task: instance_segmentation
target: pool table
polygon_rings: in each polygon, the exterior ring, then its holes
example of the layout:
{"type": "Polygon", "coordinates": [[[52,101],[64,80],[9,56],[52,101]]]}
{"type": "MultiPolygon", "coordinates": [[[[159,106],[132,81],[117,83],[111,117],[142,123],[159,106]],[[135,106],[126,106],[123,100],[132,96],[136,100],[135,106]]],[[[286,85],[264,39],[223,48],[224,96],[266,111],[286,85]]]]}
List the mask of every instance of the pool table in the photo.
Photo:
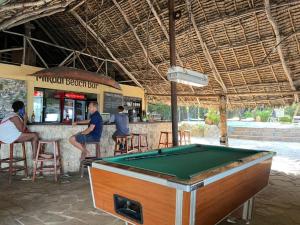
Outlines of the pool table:
{"type": "Polygon", "coordinates": [[[215,225],[235,210],[240,208],[242,218],[250,221],[253,205],[253,197],[268,184],[273,152],[232,148],[219,146],[202,145],[196,144],[155,150],[141,153],[122,155],[115,157],[106,158],[93,162],[89,170],[91,188],[95,207],[115,216],[130,224],[161,225],[215,225]]]}

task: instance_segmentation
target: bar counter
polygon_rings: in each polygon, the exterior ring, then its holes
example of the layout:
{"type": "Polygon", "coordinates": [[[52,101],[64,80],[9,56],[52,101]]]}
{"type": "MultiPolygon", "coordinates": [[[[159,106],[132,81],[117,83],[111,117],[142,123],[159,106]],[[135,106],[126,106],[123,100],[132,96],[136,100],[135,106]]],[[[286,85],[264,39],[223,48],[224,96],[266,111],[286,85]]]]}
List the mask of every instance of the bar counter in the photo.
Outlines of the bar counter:
{"type": "MultiPolygon", "coordinates": [[[[40,123],[38,124],[32,124],[28,125],[30,131],[39,133],[40,138],[45,140],[58,139],[60,140],[60,144],[63,161],[64,172],[75,172],[79,170],[79,165],[80,151],[71,145],[68,141],[69,137],[75,134],[84,130],[88,125],[79,125],[75,126],[64,124],[60,124],[40,123]]],[[[159,140],[160,131],[171,131],[171,122],[166,121],[159,121],[155,122],[142,122],[130,123],[129,127],[131,133],[147,133],[148,135],[149,148],[157,148],[159,140]]],[[[114,142],[112,139],[112,135],[115,130],[115,124],[105,124],[103,127],[103,131],[101,141],[100,143],[101,147],[101,157],[113,156],[114,148],[114,142]]],[[[31,169],[33,164],[32,159],[32,154],[31,145],[27,143],[26,145],[27,155],[27,162],[30,169],[31,169]]],[[[9,145],[3,145],[0,152],[0,157],[3,158],[8,155],[8,151],[9,145]]],[[[94,146],[88,146],[88,149],[93,150],[94,146]]]]}

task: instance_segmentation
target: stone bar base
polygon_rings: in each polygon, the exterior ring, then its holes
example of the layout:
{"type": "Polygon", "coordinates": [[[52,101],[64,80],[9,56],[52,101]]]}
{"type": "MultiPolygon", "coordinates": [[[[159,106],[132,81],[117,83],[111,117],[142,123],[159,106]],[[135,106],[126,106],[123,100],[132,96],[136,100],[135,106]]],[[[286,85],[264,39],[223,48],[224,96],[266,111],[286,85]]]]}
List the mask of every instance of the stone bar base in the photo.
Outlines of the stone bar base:
{"type": "MultiPolygon", "coordinates": [[[[75,134],[84,130],[87,127],[83,125],[74,126],[68,125],[44,125],[30,125],[29,128],[31,131],[39,133],[41,139],[47,140],[50,139],[61,139],[60,144],[63,160],[64,172],[74,172],[78,171],[79,167],[79,160],[81,152],[71,145],[68,141],[69,137],[75,134]]],[[[171,122],[154,122],[152,123],[134,123],[130,124],[130,132],[135,133],[147,133],[148,135],[149,149],[155,149],[158,147],[159,137],[160,131],[171,131],[171,122]]],[[[111,137],[115,130],[115,125],[104,125],[103,130],[101,141],[101,156],[104,157],[113,156],[114,148],[114,142],[111,137]]],[[[30,170],[32,170],[33,161],[32,160],[32,150],[30,144],[26,144],[27,154],[27,160],[30,170]]],[[[3,145],[0,152],[0,157],[4,158],[8,156],[9,145],[3,145]]],[[[94,153],[94,146],[87,146],[94,153]]]]}

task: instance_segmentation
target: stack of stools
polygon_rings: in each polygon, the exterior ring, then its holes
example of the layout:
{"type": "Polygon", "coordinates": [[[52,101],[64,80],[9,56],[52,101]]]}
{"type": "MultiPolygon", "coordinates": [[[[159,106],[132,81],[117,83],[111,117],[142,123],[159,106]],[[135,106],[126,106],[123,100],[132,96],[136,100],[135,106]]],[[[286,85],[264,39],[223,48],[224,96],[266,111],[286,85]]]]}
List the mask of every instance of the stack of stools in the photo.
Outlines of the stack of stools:
{"type": "Polygon", "coordinates": [[[38,143],[38,147],[36,155],[34,162],[33,175],[32,180],[35,181],[37,171],[42,176],[44,171],[50,172],[54,172],[54,178],[56,182],[58,179],[58,172],[61,176],[63,174],[63,170],[61,154],[59,144],[59,140],[40,140],[38,143]],[[45,152],[45,147],[48,145],[53,145],[52,152],[46,153],[45,152]],[[44,163],[46,164],[48,165],[44,165],[44,163]]]}
{"type": "Polygon", "coordinates": [[[184,145],[191,144],[191,132],[188,130],[180,130],[179,133],[179,141],[180,145],[184,145]]]}
{"type": "Polygon", "coordinates": [[[92,161],[97,160],[95,159],[100,159],[101,155],[100,144],[100,142],[88,142],[90,143],[85,143],[84,146],[86,147],[88,145],[94,145],[95,147],[95,156],[84,157],[86,158],[83,160],[81,160],[80,165],[79,171],[82,179],[84,175],[84,168],[87,168],[90,164],[91,166],[92,161]]]}
{"type": "Polygon", "coordinates": [[[116,140],[114,152],[114,156],[122,154],[126,154],[134,152],[134,151],[132,147],[133,143],[132,140],[132,135],[122,135],[120,136],[116,136],[116,140]],[[120,148],[121,143],[123,146],[123,148],[120,148]]]}
{"type": "Polygon", "coordinates": [[[171,143],[172,137],[172,132],[166,131],[162,131],[161,130],[160,135],[159,141],[158,148],[164,147],[162,148],[167,148],[172,146],[172,141],[171,143]]]}
{"type": "MultiPolygon", "coordinates": [[[[12,175],[14,175],[19,171],[23,171],[24,169],[25,177],[28,177],[28,169],[27,164],[26,153],[25,142],[15,142],[10,144],[10,153],[8,158],[0,159],[0,172],[8,172],[9,176],[9,184],[11,184],[12,179],[12,175]],[[21,144],[22,150],[22,156],[20,157],[16,157],[14,154],[14,146],[17,144],[21,144]],[[9,165],[7,166],[2,168],[2,163],[7,164],[9,165]],[[23,165],[17,165],[18,162],[23,162],[23,165]]],[[[0,149],[1,151],[1,146],[6,143],[4,143],[0,142],[0,149]]]]}
{"type": "Polygon", "coordinates": [[[138,150],[136,151],[140,152],[144,151],[149,150],[147,135],[148,134],[142,133],[132,133],[132,149],[134,150],[138,150]]]}

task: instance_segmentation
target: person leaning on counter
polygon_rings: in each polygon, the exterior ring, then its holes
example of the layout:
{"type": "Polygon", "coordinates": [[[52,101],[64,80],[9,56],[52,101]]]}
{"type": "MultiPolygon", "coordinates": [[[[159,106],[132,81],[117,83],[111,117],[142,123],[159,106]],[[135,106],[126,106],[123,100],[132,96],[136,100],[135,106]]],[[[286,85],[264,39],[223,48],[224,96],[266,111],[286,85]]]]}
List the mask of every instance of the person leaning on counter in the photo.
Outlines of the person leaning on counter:
{"type": "Polygon", "coordinates": [[[102,134],[103,126],[103,121],[101,116],[99,112],[98,111],[98,103],[96,102],[90,102],[88,108],[88,110],[90,114],[90,118],[91,119],[72,123],[74,124],[72,125],[83,124],[89,124],[87,128],[85,130],[70,137],[69,140],[70,143],[81,151],[81,156],[80,160],[82,160],[89,155],[89,151],[87,149],[85,145],[86,143],[95,142],[99,142],[102,134]]]}

